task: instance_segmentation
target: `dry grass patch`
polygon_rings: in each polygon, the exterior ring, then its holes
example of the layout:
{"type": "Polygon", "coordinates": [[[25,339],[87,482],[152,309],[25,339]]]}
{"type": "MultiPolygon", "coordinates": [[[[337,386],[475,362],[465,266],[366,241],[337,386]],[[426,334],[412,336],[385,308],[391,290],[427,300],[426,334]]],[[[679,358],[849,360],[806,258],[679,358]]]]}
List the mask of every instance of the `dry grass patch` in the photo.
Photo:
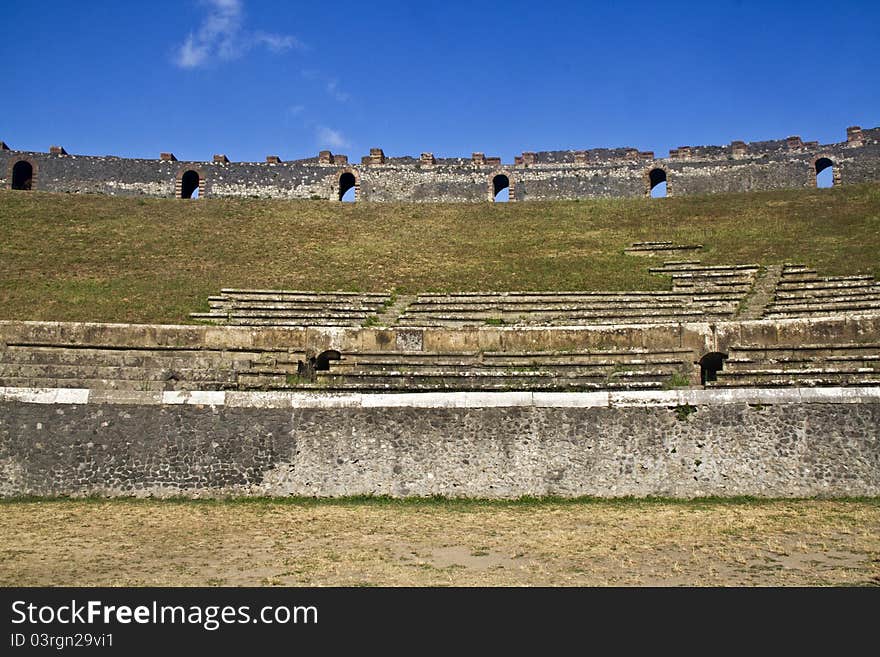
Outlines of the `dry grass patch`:
{"type": "Polygon", "coordinates": [[[431,585],[527,585],[877,585],[880,581],[880,503],[876,501],[768,501],[764,502],[552,501],[519,502],[425,501],[259,501],[194,502],[117,500],[109,501],[4,502],[0,525],[0,585],[150,586],[211,585],[431,585]]]}

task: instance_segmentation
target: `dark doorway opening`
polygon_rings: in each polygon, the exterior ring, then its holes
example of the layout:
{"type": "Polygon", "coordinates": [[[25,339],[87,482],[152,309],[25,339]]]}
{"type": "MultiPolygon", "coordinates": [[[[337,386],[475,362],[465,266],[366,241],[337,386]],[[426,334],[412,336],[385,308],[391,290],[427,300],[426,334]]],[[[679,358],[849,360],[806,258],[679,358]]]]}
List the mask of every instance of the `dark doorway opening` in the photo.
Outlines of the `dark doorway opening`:
{"type": "Polygon", "coordinates": [[[341,352],[334,350],[327,350],[322,352],[315,357],[314,366],[315,371],[328,371],[330,368],[330,361],[341,359],[341,352]]]}
{"type": "Polygon", "coordinates": [[[502,174],[498,174],[492,178],[493,198],[493,202],[505,202],[509,201],[510,182],[508,176],[502,174]]]}
{"type": "Polygon", "coordinates": [[[20,161],[15,163],[12,170],[12,178],[11,185],[13,190],[24,190],[28,191],[32,190],[33,184],[33,166],[28,161],[20,161]]]}
{"type": "Polygon", "coordinates": [[[656,168],[649,171],[649,193],[652,198],[663,198],[667,196],[667,175],[664,169],[656,168]]]}
{"type": "Polygon", "coordinates": [[[723,369],[723,361],[728,358],[728,355],[720,352],[710,352],[702,357],[699,362],[701,373],[701,384],[704,385],[708,382],[712,382],[717,381],[717,373],[723,369]]]}
{"type": "Polygon", "coordinates": [[[815,164],[816,184],[817,188],[829,188],[834,186],[834,166],[832,161],[828,158],[819,158],[815,164]]]}
{"type": "Polygon", "coordinates": [[[181,179],[181,198],[185,199],[198,198],[199,196],[199,190],[200,178],[198,172],[191,170],[184,173],[181,179]]]}
{"type": "Polygon", "coordinates": [[[356,179],[353,173],[349,172],[344,172],[339,179],[339,200],[345,202],[356,202],[356,179]]]}

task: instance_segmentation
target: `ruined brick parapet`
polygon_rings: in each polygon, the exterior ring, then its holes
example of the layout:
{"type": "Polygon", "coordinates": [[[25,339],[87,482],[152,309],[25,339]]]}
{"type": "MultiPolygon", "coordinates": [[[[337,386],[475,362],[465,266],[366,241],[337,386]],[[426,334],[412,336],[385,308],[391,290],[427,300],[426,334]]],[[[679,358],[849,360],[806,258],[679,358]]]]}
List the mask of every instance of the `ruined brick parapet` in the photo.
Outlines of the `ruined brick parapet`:
{"type": "Polygon", "coordinates": [[[357,180],[357,200],[381,202],[475,202],[491,200],[496,189],[508,187],[515,201],[646,196],[657,182],[666,181],[668,195],[681,195],[814,187],[817,172],[832,165],[834,184],[880,181],[880,128],[849,127],[844,141],[825,145],[793,135],[777,140],[747,142],[739,140],[716,146],[681,145],[663,159],[634,147],[522,152],[511,164],[478,150],[465,157],[443,158],[426,151],[419,156],[387,156],[382,148],[374,148],[356,164],[350,164],[348,156],[325,151],[312,158],[285,161],[276,155],[267,156],[265,162],[238,162],[224,155],[215,155],[209,162],[180,161],[170,152],[163,152],[156,160],[68,154],[61,146],[53,146],[48,153],[15,151],[4,143],[0,151],[0,187],[15,187],[15,178],[29,181],[32,189],[55,192],[158,196],[245,197],[340,200],[341,178],[347,173],[357,180]]]}

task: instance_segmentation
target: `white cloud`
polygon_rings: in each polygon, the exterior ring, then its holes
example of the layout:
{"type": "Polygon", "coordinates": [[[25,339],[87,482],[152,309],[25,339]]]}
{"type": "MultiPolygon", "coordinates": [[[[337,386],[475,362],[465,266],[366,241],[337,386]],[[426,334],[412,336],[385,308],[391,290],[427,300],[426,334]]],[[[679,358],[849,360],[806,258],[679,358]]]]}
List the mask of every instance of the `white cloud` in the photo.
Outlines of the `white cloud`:
{"type": "Polygon", "coordinates": [[[316,136],[319,146],[326,146],[332,148],[339,148],[351,146],[350,144],[341,132],[324,126],[318,126],[316,132],[316,136]]]}
{"type": "Polygon", "coordinates": [[[305,111],[306,107],[301,104],[296,105],[288,106],[288,114],[292,116],[297,116],[301,114],[305,111]]]}
{"type": "Polygon", "coordinates": [[[241,0],[199,0],[206,9],[206,13],[198,29],[190,33],[176,52],[175,63],[182,68],[196,68],[217,60],[226,61],[237,59],[253,48],[264,47],[273,52],[278,53],[293,48],[304,49],[305,45],[293,36],[258,32],[249,32],[244,29],[244,12],[241,0]]]}
{"type": "Polygon", "coordinates": [[[255,32],[252,37],[255,44],[263,45],[273,52],[282,52],[291,48],[295,48],[301,50],[306,49],[306,45],[295,37],[288,35],[278,35],[261,32],[255,32]]]}

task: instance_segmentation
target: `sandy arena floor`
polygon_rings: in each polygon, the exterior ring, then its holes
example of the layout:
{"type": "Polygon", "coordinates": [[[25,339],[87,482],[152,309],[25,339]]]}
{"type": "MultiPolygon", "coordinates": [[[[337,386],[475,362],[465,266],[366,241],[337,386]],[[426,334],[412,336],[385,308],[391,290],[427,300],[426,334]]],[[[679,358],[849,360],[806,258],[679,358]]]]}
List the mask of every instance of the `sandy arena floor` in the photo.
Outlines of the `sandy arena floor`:
{"type": "Polygon", "coordinates": [[[258,501],[204,502],[115,500],[86,501],[3,502],[0,506],[0,585],[153,586],[204,585],[422,586],[655,585],[880,585],[880,500],[856,501],[691,502],[609,501],[484,503],[444,501],[397,502],[385,501],[288,502],[258,501]]]}

